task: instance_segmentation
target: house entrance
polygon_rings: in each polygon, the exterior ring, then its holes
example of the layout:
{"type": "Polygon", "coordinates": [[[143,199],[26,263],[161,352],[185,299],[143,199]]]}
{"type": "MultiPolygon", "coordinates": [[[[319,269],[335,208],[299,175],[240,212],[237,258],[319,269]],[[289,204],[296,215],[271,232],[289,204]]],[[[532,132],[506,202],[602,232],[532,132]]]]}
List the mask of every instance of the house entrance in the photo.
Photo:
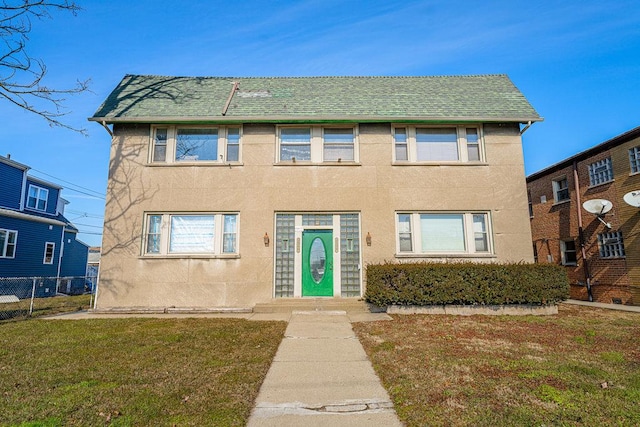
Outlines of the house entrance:
{"type": "Polygon", "coordinates": [[[333,263],[332,234],[332,230],[305,230],[302,235],[302,296],[333,296],[333,263]]]}
{"type": "Polygon", "coordinates": [[[355,212],[342,213],[275,213],[274,254],[274,298],[314,297],[321,296],[334,297],[362,297],[362,280],[360,240],[360,214],[355,212]]]}

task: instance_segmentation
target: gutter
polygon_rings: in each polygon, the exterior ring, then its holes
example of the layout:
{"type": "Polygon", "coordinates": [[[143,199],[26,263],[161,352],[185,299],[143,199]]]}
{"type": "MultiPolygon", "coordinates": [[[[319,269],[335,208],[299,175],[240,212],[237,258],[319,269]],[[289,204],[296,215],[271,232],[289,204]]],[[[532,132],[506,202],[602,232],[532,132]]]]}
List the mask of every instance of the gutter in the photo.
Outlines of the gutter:
{"type": "MultiPolygon", "coordinates": [[[[503,123],[508,122],[515,123],[532,123],[545,120],[539,117],[478,117],[464,116],[456,117],[416,116],[373,116],[369,115],[357,116],[333,115],[304,116],[284,115],[273,115],[271,116],[177,116],[173,117],[161,116],[119,117],[91,117],[87,120],[97,122],[106,128],[106,123],[200,123],[208,122],[263,123],[323,122],[332,121],[348,123],[357,122],[373,122],[378,123],[387,122],[417,123],[424,122],[445,123],[503,123]]],[[[113,133],[108,129],[109,134],[113,133]]]]}
{"type": "Polygon", "coordinates": [[[54,225],[65,226],[68,224],[58,220],[41,217],[39,216],[31,215],[21,212],[0,208],[0,215],[3,216],[20,219],[38,222],[54,225]]]}

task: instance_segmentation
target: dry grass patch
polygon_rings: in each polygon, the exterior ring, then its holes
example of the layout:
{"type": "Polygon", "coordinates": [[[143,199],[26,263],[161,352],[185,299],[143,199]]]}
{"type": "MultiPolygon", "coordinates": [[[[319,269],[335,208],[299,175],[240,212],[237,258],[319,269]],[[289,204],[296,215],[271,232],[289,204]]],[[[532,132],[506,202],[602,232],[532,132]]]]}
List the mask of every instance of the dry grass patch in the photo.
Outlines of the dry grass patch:
{"type": "Polygon", "coordinates": [[[245,425],[260,387],[287,326],[284,322],[251,322],[239,319],[97,319],[81,321],[44,321],[36,320],[0,324],[0,425],[42,426],[135,425],[171,426],[176,425],[245,425]]]}
{"type": "Polygon", "coordinates": [[[29,312],[31,301],[29,298],[21,300],[16,303],[6,303],[0,304],[0,321],[23,320],[29,317],[37,317],[89,309],[92,295],[88,294],[73,296],[59,296],[43,298],[35,298],[33,304],[33,312],[29,316],[29,312]]]}
{"type": "Polygon", "coordinates": [[[357,323],[354,327],[377,372],[391,396],[401,419],[409,426],[581,425],[640,426],[640,314],[596,309],[581,306],[561,305],[558,316],[535,317],[481,316],[461,317],[437,315],[395,315],[393,322],[357,323]]]}

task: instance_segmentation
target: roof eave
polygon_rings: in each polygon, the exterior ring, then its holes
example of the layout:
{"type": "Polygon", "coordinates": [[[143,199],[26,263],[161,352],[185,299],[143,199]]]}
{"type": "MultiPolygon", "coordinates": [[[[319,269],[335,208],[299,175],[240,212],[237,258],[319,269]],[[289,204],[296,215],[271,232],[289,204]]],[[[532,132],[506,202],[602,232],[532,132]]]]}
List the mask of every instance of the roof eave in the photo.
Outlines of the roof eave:
{"type": "Polygon", "coordinates": [[[451,117],[429,116],[381,116],[369,115],[355,116],[333,115],[314,116],[302,115],[298,116],[290,115],[271,115],[269,116],[202,116],[198,117],[182,116],[152,116],[130,117],[89,117],[89,121],[111,124],[120,123],[210,123],[216,122],[269,123],[308,122],[334,122],[338,121],[345,122],[425,122],[456,123],[461,122],[502,123],[507,122],[520,123],[539,122],[545,120],[540,116],[502,117],[495,117],[485,116],[475,117],[467,116],[451,117]]]}
{"type": "Polygon", "coordinates": [[[585,159],[600,151],[606,150],[640,137],[640,126],[618,135],[603,142],[580,152],[531,174],[526,177],[526,182],[530,182],[557,170],[562,169],[570,165],[575,161],[580,161],[585,159]]]}

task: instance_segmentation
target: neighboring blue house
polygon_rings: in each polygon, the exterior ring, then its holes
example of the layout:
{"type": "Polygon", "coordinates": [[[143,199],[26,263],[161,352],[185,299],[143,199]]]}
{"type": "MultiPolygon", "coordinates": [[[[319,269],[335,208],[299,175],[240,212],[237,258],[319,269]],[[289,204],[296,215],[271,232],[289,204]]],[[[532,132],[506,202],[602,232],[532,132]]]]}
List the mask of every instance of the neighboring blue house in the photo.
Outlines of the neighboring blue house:
{"type": "MultiPolygon", "coordinates": [[[[39,282],[37,289],[37,296],[54,296],[57,288],[63,293],[79,293],[84,291],[84,279],[69,280],[64,278],[84,276],[87,268],[88,245],[76,239],[78,231],[64,216],[64,207],[69,202],[61,197],[62,187],[33,177],[28,175],[29,167],[14,161],[7,157],[0,156],[0,278],[17,277],[45,277],[54,279],[39,282]]],[[[8,289],[0,289],[0,294],[6,294],[8,289]]]]}

